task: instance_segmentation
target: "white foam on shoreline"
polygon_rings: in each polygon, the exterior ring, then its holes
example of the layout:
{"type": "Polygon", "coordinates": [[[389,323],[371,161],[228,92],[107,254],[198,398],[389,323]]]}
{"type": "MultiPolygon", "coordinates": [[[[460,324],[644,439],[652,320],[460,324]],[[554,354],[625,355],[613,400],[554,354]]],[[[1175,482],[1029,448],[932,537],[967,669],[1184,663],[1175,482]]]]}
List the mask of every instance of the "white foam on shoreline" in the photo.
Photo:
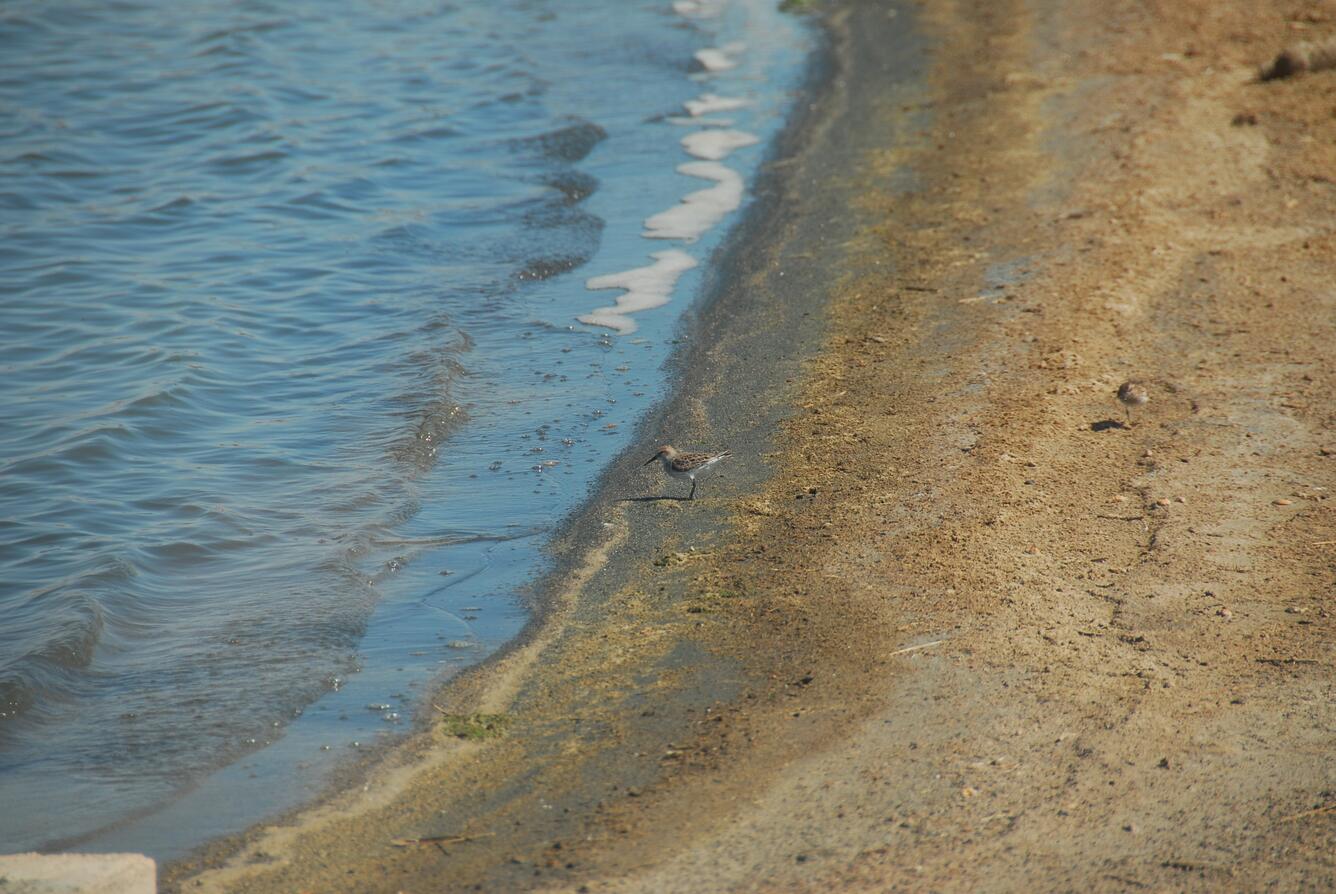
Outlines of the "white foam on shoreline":
{"type": "Polygon", "coordinates": [[[720,161],[737,149],[759,143],[759,138],[752,134],[742,131],[727,129],[711,129],[694,132],[680,140],[687,153],[698,158],[714,161],[720,161]]]}
{"type": "Polygon", "coordinates": [[[752,102],[746,99],[725,97],[712,93],[706,92],[696,99],[687,101],[683,104],[688,113],[694,117],[720,112],[734,111],[749,106],[752,102]]]}
{"type": "Polygon", "coordinates": [[[670,116],[662,119],[671,125],[698,127],[703,126],[730,127],[735,123],[735,119],[727,118],[697,117],[678,116],[670,116]]]}
{"type": "Polygon", "coordinates": [[[742,176],[726,166],[715,161],[700,161],[682,164],[676,169],[683,174],[716,181],[716,186],[693,192],[683,197],[680,204],[670,209],[652,216],[645,221],[645,230],[643,234],[646,238],[695,240],[742,204],[744,185],[742,176]]]}
{"type": "MultiPolygon", "coordinates": [[[[751,105],[751,101],[707,92],[682,104],[691,118],[667,117],[668,123],[704,127],[680,140],[685,152],[701,160],[677,166],[678,173],[714,181],[714,186],[689,193],[674,207],[645,219],[644,238],[694,241],[741,205],[744,193],[743,176],[719,162],[735,150],[760,142],[755,135],[731,128],[733,120],[703,117],[714,113],[738,110],[751,105]]],[[[594,277],[585,282],[589,290],[618,288],[626,291],[611,306],[601,307],[577,317],[581,323],[608,328],[624,336],[638,329],[630,314],[668,304],[681,274],[697,265],[697,261],[682,250],[673,249],[651,253],[652,265],[594,277]]],[[[736,68],[748,46],[740,40],[699,50],[693,55],[704,72],[692,76],[695,80],[736,68]]],[[[728,0],[673,0],[673,11],[686,18],[714,18],[721,14],[728,0]]]]}
{"type": "Polygon", "coordinates": [[[678,14],[688,18],[714,18],[720,15],[727,0],[676,0],[672,5],[674,11],[678,14]]]}
{"type": "Polygon", "coordinates": [[[577,318],[581,323],[613,329],[624,336],[637,330],[637,325],[628,314],[661,306],[669,302],[677,281],[683,273],[697,265],[697,261],[682,250],[670,249],[650,254],[655,261],[652,265],[590,278],[585,284],[589,290],[620,288],[627,291],[617,298],[614,305],[598,308],[577,318]]]}
{"type": "Polygon", "coordinates": [[[695,57],[708,72],[716,72],[728,70],[737,66],[738,62],[728,57],[722,50],[715,48],[707,48],[696,51],[695,57]]]}
{"type": "Polygon", "coordinates": [[[707,48],[699,50],[694,54],[696,59],[706,71],[712,73],[726,71],[736,67],[740,63],[735,57],[744,52],[746,48],[745,42],[732,42],[721,47],[707,48]]]}

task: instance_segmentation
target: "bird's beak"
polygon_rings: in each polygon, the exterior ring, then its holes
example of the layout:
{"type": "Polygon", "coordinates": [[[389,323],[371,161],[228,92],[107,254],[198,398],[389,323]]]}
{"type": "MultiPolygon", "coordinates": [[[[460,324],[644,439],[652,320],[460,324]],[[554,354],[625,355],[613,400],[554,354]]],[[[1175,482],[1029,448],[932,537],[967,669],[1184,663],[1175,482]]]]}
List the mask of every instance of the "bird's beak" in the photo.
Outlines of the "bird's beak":
{"type": "Polygon", "coordinates": [[[648,459],[642,466],[647,466],[653,462],[658,459],[658,453],[648,459]]]}

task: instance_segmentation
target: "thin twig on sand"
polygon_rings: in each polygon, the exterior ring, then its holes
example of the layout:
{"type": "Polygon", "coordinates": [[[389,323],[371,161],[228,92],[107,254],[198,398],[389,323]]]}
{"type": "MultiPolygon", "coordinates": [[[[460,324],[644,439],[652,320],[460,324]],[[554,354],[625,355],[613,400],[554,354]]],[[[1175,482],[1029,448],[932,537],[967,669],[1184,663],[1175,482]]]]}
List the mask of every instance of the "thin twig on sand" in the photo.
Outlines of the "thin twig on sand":
{"type": "Polygon", "coordinates": [[[1162,862],[1161,866],[1186,871],[1196,871],[1211,870],[1224,872],[1233,876],[1234,872],[1233,866],[1217,862],[1192,859],[1170,859],[1162,862]]]}
{"type": "Polygon", "coordinates": [[[925,648],[946,642],[946,639],[939,640],[905,647],[891,652],[889,655],[892,656],[925,648]]]}
{"type": "Polygon", "coordinates": [[[1299,819],[1315,816],[1336,813],[1336,802],[1280,818],[1279,822],[1287,822],[1299,819]]]}
{"type": "Polygon", "coordinates": [[[397,838],[390,841],[391,845],[397,847],[408,847],[420,845],[439,845],[463,843],[489,837],[493,837],[496,833],[490,832],[473,835],[434,836],[415,838],[397,838]]]}

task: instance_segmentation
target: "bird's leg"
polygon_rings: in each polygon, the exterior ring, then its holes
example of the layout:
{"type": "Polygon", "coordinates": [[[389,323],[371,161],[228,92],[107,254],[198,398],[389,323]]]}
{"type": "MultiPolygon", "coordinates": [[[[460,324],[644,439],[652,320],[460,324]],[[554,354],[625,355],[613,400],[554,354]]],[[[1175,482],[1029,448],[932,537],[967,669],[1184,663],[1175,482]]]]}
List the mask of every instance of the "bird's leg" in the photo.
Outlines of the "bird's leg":
{"type": "Polygon", "coordinates": [[[692,488],[688,500],[694,500],[694,495],[696,488],[697,483],[695,479],[692,479],[692,488]]]}

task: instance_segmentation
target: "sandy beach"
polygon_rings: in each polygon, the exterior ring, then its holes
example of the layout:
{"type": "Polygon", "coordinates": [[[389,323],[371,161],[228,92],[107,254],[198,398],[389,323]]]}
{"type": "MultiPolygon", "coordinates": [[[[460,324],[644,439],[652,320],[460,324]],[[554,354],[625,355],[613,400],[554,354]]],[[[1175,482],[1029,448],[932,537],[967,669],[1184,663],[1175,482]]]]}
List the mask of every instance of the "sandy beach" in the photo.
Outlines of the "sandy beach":
{"type": "Polygon", "coordinates": [[[779,143],[750,218],[722,250],[718,279],[677,360],[680,385],[556,546],[562,569],[538,596],[537,618],[522,641],[435,696],[436,720],[321,804],[164,869],[164,890],[251,892],[1324,890],[1336,887],[1336,685],[1333,594],[1336,575],[1336,290],[1336,71],[1258,82],[1257,69],[1287,45],[1336,33],[1336,5],[1301,3],[956,0],[939,3],[835,2],[817,12],[830,36],[804,108],[779,143]],[[691,501],[641,499],[688,489],[640,465],[663,443],[735,454],[691,501]],[[1129,417],[1113,395],[1124,380],[1143,382],[1150,399],[1129,417]]]}

